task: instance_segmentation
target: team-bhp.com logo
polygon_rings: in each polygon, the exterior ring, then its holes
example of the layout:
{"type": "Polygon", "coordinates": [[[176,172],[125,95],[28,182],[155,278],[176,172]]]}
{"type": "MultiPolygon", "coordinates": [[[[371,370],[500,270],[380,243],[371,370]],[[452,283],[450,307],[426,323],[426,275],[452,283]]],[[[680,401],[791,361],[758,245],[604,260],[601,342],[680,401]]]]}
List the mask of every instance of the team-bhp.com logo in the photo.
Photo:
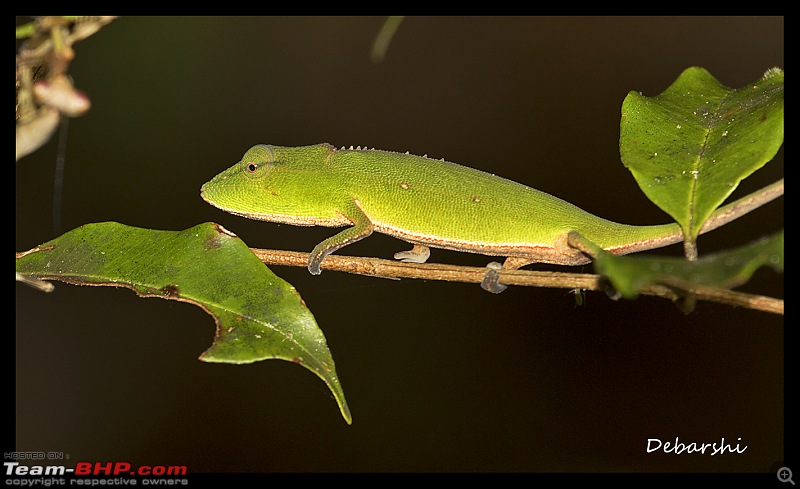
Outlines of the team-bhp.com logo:
{"type": "Polygon", "coordinates": [[[5,476],[32,477],[62,477],[66,476],[109,477],[135,476],[152,477],[178,477],[187,475],[187,467],[180,465],[141,465],[135,466],[128,462],[119,461],[111,462],[90,462],[86,461],[76,462],[74,467],[67,467],[63,465],[21,465],[19,462],[8,462],[4,462],[5,476]]]}

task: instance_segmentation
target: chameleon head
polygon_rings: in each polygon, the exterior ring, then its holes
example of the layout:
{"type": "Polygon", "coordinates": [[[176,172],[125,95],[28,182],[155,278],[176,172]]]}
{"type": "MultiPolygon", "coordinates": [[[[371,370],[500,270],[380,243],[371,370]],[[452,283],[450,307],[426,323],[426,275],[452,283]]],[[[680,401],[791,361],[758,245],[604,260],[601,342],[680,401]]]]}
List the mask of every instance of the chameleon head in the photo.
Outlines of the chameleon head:
{"type": "Polygon", "coordinates": [[[327,174],[327,159],[333,148],[326,144],[298,147],[285,147],[260,144],[249,149],[238,163],[225,170],[201,187],[201,197],[212,205],[230,213],[253,219],[301,225],[343,225],[341,214],[337,213],[336,193],[327,174]]]}

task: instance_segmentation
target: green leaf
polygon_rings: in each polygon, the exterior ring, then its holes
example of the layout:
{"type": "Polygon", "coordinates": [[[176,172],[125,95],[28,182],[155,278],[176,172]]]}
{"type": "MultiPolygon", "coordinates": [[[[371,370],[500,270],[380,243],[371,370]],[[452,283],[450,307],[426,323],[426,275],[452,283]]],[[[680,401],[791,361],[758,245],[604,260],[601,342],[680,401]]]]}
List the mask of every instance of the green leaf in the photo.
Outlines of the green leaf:
{"type": "Polygon", "coordinates": [[[635,298],[643,287],[655,283],[659,283],[686,290],[694,286],[704,286],[724,288],[733,288],[746,282],[760,266],[769,266],[782,273],[784,264],[784,231],[773,235],[744,246],[715,254],[711,254],[693,261],[682,258],[639,255],[631,256],[621,256],[606,252],[595,245],[591,245],[595,254],[594,265],[596,272],[608,278],[612,286],[625,298],[635,298]]]}
{"type": "Polygon", "coordinates": [[[346,421],[351,424],[351,417],[325,337],[295,289],[270,271],[238,237],[214,223],[205,223],[183,231],[164,231],[136,228],[112,222],[81,226],[24,254],[16,260],[17,272],[24,275],[84,285],[104,285],[130,288],[142,297],[157,297],[195,304],[213,316],[217,326],[213,345],[199,357],[202,361],[241,364],[276,358],[300,364],[320,377],[332,392],[346,421]]]}
{"type": "Polygon", "coordinates": [[[648,198],[675,219],[681,226],[687,239],[694,242],[706,219],[733,192],[740,182],[774,157],[784,140],[784,72],[777,68],[769,69],[758,81],[739,89],[731,89],[722,85],[703,68],[693,67],[688,69],[663,93],[654,97],[646,97],[632,91],[623,102],[620,132],[620,150],[622,160],[648,198]]]}

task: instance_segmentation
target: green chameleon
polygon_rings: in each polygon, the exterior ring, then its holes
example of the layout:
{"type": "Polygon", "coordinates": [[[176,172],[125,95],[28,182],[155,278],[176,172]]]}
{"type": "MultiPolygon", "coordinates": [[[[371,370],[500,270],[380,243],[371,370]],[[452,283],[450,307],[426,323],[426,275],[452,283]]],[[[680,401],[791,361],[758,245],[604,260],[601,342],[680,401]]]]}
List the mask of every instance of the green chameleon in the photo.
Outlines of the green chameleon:
{"type": "MultiPolygon", "coordinates": [[[[588,263],[591,259],[567,243],[567,234],[573,231],[609,252],[623,254],[661,247],[682,241],[683,233],[678,223],[648,226],[625,225],[600,218],[554,196],[498,176],[442,160],[374,149],[338,149],[326,143],[299,147],[257,145],[248,150],[240,161],[202,186],[201,195],[208,203],[230,213],[252,219],[306,226],[350,227],[317,244],[309,255],[308,268],[313,275],[321,274],[320,264],[326,256],[375,232],[383,233],[413,244],[412,250],[396,253],[394,257],[402,261],[424,263],[430,255],[430,247],[506,257],[501,269],[516,269],[532,263],[579,265],[588,263]]],[[[499,263],[491,262],[482,284],[484,289],[497,294],[507,287],[498,282],[499,263]]],[[[702,231],[707,231],[727,222],[712,217],[702,231]]],[[[721,208],[714,215],[725,217],[725,208],[721,208]]]]}

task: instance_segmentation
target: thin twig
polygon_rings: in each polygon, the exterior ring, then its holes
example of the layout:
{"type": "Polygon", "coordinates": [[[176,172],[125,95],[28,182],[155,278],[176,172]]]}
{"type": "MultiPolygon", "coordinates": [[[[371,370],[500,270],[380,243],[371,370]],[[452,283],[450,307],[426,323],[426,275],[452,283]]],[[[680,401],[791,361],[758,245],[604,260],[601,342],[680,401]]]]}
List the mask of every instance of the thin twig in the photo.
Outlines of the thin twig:
{"type": "Polygon", "coordinates": [[[700,232],[705,233],[720,227],[776,199],[784,194],[784,178],[781,179],[765,187],[751,193],[731,203],[717,209],[704,224],[700,232]]]}
{"type": "MultiPolygon", "coordinates": [[[[394,279],[407,278],[474,283],[481,283],[487,268],[428,263],[407,263],[375,258],[338,255],[328,255],[322,263],[321,269],[358,274],[367,276],[394,279]]],[[[606,290],[601,276],[594,274],[521,270],[499,270],[502,284],[513,285],[571,289],[606,290]]],[[[694,287],[685,291],[695,295],[698,300],[703,300],[783,315],[784,311],[783,300],[769,297],[710,287],[694,287]]],[[[307,267],[309,253],[289,251],[251,248],[261,261],[268,265],[307,267]]],[[[641,289],[640,294],[661,297],[676,301],[682,296],[667,286],[652,285],[641,289]]]]}

